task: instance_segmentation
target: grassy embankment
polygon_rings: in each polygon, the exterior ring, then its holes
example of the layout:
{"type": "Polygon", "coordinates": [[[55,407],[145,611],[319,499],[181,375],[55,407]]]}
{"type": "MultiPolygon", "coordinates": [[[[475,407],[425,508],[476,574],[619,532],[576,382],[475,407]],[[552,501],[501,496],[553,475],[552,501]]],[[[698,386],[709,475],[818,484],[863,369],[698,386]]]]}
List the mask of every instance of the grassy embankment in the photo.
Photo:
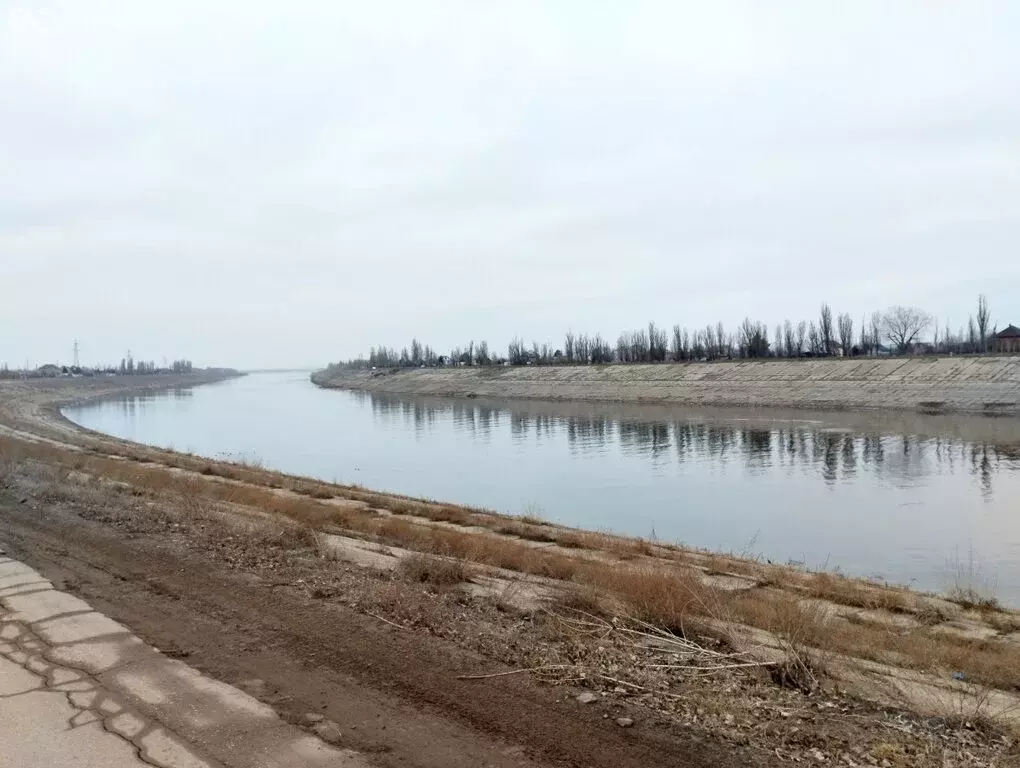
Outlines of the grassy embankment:
{"type": "Polygon", "coordinates": [[[360,541],[398,549],[406,557],[398,570],[416,581],[446,584],[471,581],[475,576],[528,577],[543,597],[597,617],[624,616],[678,635],[713,638],[732,648],[758,647],[758,658],[811,686],[828,659],[858,659],[929,674],[942,680],[956,672],[982,687],[1015,692],[1020,688],[1020,615],[1000,608],[994,598],[970,583],[955,583],[944,598],[828,573],[811,573],[750,559],[688,550],[666,543],[563,528],[529,516],[514,518],[483,510],[398,496],[278,474],[255,467],[210,461],[194,456],[121,444],[116,454],[90,449],[0,438],[0,484],[26,463],[45,468],[52,485],[103,507],[105,494],[125,493],[167,502],[185,521],[222,524],[261,547],[268,535],[328,558],[345,556],[345,542],[360,541]]]}

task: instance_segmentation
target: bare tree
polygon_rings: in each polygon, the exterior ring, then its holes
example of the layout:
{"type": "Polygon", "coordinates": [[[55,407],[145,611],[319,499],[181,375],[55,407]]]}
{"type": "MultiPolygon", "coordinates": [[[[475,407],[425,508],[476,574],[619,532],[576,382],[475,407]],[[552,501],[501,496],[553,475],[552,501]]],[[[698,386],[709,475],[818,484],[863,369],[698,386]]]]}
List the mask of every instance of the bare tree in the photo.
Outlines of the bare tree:
{"type": "Polygon", "coordinates": [[[489,365],[491,361],[488,344],[486,340],[479,343],[475,352],[475,360],[477,365],[489,365]]]}
{"type": "Polygon", "coordinates": [[[683,333],[679,324],[673,326],[673,332],[670,352],[673,362],[680,362],[684,357],[684,348],[683,333]]]}
{"type": "Polygon", "coordinates": [[[575,357],[577,361],[582,364],[587,365],[592,362],[592,353],[593,339],[585,334],[579,334],[575,349],[575,357]]]}
{"type": "Polygon", "coordinates": [[[819,320],[819,326],[818,330],[822,352],[826,355],[833,355],[834,337],[833,320],[831,308],[826,302],[821,305],[819,320]]]}
{"type": "Polygon", "coordinates": [[[592,364],[600,364],[611,363],[613,358],[613,351],[611,346],[606,342],[602,338],[598,333],[590,341],[590,358],[592,364]]]}
{"type": "Polygon", "coordinates": [[[979,344],[981,352],[986,352],[988,348],[988,334],[990,323],[990,312],[986,296],[982,294],[978,298],[977,321],[977,328],[979,335],[979,344]]]}
{"type": "Polygon", "coordinates": [[[651,362],[661,362],[666,359],[667,347],[667,336],[664,330],[657,328],[654,322],[650,322],[648,328],[648,357],[651,362]]]}
{"type": "Polygon", "coordinates": [[[807,341],[807,321],[800,321],[797,327],[796,346],[796,356],[801,356],[805,349],[805,345],[807,341]]]}
{"type": "Polygon", "coordinates": [[[572,331],[568,331],[565,336],[564,351],[567,363],[573,363],[575,359],[575,335],[572,331]]]}
{"type": "Polygon", "coordinates": [[[528,353],[523,341],[519,337],[515,337],[510,343],[508,347],[508,360],[513,365],[522,365],[527,363],[528,359],[528,353]]]}
{"type": "Polygon", "coordinates": [[[705,328],[703,340],[705,351],[705,357],[712,359],[716,357],[718,348],[715,339],[715,331],[713,326],[709,325],[705,328]]]}
{"type": "Polygon", "coordinates": [[[718,357],[729,357],[731,353],[731,349],[732,345],[729,338],[725,333],[723,324],[721,321],[716,324],[716,337],[718,348],[718,357]]]}
{"type": "Polygon", "coordinates": [[[702,331],[695,331],[692,338],[691,357],[696,360],[700,360],[703,358],[707,357],[706,350],[706,344],[703,333],[702,331]]]}
{"type": "Polygon", "coordinates": [[[896,348],[900,354],[906,354],[918,338],[931,325],[931,317],[921,309],[911,307],[895,306],[885,312],[882,319],[886,337],[896,348]]]}
{"type": "Polygon", "coordinates": [[[738,331],[739,337],[738,345],[741,356],[753,358],[768,357],[770,347],[767,329],[764,323],[752,321],[746,317],[738,331]]]}
{"type": "Polygon", "coordinates": [[[853,343],[853,322],[848,313],[843,313],[838,316],[837,324],[840,342],[844,356],[849,357],[851,354],[853,343]]]}
{"type": "Polygon", "coordinates": [[[815,324],[811,322],[809,327],[808,336],[808,346],[810,353],[814,356],[818,356],[821,352],[823,347],[822,344],[821,337],[815,324]]]}
{"type": "Polygon", "coordinates": [[[794,329],[792,323],[788,320],[786,320],[783,327],[783,335],[785,350],[785,354],[789,357],[795,357],[799,355],[799,351],[795,347],[796,343],[794,329]]]}
{"type": "Polygon", "coordinates": [[[870,322],[871,330],[870,334],[872,347],[874,352],[878,353],[881,343],[883,322],[882,324],[882,315],[878,312],[874,312],[871,317],[870,322]]]}

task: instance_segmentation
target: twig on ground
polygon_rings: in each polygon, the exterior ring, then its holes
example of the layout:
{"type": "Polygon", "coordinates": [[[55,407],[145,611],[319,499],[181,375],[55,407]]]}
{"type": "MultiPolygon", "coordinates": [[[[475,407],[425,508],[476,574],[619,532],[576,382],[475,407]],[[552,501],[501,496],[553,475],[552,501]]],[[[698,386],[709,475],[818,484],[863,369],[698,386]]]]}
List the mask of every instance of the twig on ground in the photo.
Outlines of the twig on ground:
{"type": "Polygon", "coordinates": [[[365,611],[366,615],[402,630],[408,629],[406,626],[402,625],[370,612],[365,611]]]}
{"type": "Polygon", "coordinates": [[[457,680],[482,680],[508,676],[554,669],[561,669],[570,668],[572,665],[561,664],[556,665],[547,665],[530,668],[524,668],[505,672],[482,675],[472,675],[458,676],[457,680]]]}

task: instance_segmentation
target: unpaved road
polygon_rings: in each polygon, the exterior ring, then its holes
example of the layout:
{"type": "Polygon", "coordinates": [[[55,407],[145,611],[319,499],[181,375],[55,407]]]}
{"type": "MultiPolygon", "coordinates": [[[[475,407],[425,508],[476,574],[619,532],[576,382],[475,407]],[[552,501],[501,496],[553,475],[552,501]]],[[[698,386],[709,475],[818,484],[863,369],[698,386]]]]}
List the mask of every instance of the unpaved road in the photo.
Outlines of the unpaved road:
{"type": "Polygon", "coordinates": [[[335,603],[310,598],[302,589],[222,566],[149,534],[132,534],[64,512],[60,505],[43,505],[0,491],[0,545],[10,556],[31,565],[58,588],[75,594],[161,650],[216,678],[246,690],[276,709],[285,720],[299,724],[306,713],[320,713],[337,722],[344,733],[343,747],[363,753],[373,765],[445,768],[488,766],[643,766],[724,767],[770,765],[769,757],[722,744],[701,742],[673,725],[648,720],[631,729],[618,728],[603,705],[580,705],[562,689],[542,687],[523,674],[478,681],[457,680],[460,675],[493,672],[493,663],[427,633],[403,631],[335,603]]]}

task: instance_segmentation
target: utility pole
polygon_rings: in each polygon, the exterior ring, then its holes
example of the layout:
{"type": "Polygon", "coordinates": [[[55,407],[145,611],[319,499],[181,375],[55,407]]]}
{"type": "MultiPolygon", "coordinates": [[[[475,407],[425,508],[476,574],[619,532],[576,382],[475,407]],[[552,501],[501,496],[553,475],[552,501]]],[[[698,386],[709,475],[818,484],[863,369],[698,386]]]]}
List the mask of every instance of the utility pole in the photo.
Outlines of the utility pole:
{"type": "Polygon", "coordinates": [[[73,345],[73,367],[77,368],[80,367],[79,359],[80,347],[79,343],[77,339],[75,339],[73,345]]]}

